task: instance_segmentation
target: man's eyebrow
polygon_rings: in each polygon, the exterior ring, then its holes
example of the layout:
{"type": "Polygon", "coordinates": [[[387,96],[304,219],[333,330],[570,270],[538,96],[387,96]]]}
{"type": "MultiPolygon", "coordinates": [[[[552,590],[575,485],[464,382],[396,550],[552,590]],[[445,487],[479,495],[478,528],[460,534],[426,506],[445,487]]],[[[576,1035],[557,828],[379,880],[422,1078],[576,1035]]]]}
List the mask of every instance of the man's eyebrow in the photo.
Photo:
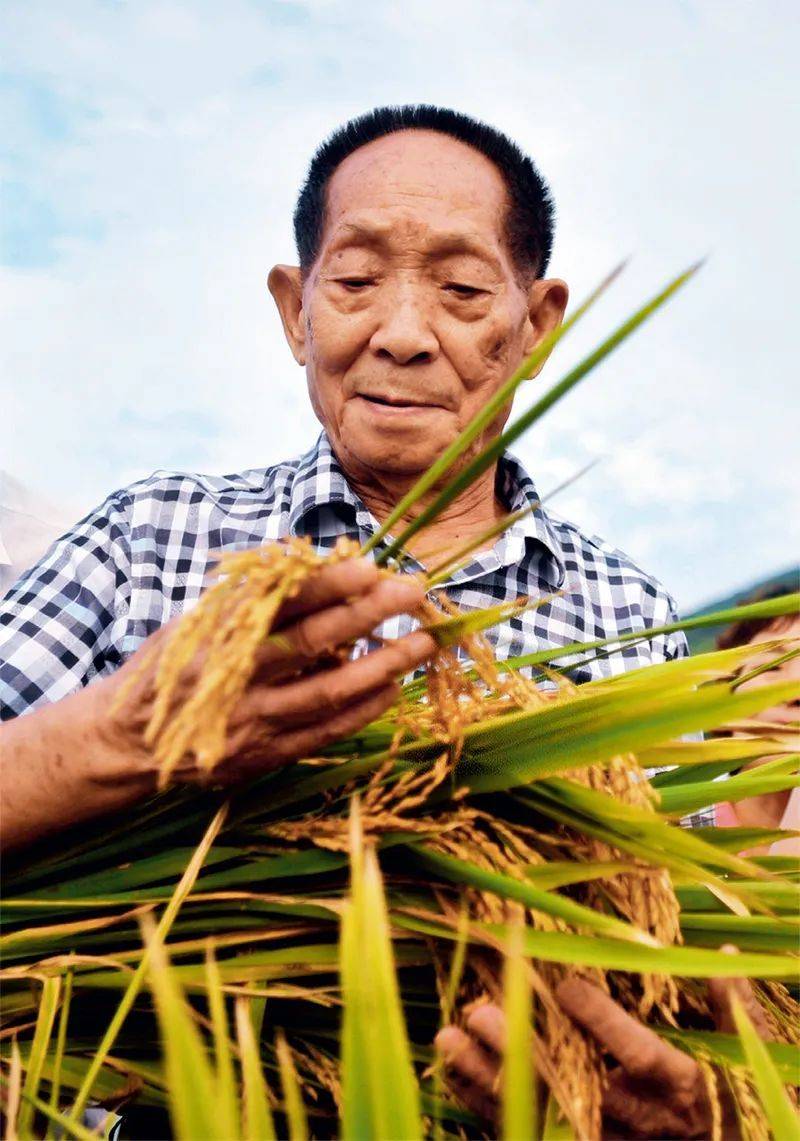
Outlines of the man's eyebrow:
{"type": "Polygon", "coordinates": [[[342,223],[331,244],[336,245],[352,243],[356,244],[377,245],[383,244],[391,231],[391,227],[388,223],[384,224],[372,224],[368,226],[360,223],[342,223]]]}
{"type": "MultiPolygon", "coordinates": [[[[496,254],[482,242],[465,233],[458,231],[437,231],[427,243],[430,254],[433,258],[450,256],[454,254],[467,254],[481,258],[495,266],[499,264],[496,254]]],[[[351,244],[368,246],[374,248],[387,246],[394,229],[391,222],[382,223],[378,222],[367,225],[355,222],[342,224],[330,244],[335,248],[351,244]]]]}

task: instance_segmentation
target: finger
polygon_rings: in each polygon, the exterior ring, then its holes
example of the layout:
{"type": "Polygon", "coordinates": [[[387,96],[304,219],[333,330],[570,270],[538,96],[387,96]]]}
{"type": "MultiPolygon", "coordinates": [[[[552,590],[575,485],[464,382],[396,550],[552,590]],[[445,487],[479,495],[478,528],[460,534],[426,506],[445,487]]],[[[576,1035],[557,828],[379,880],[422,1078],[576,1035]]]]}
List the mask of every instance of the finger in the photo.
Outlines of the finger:
{"type": "Polygon", "coordinates": [[[313,756],[328,745],[356,733],[385,712],[397,700],[398,689],[395,683],[373,693],[313,726],[280,734],[274,753],[280,763],[307,756],[313,756]]]}
{"type": "Polygon", "coordinates": [[[492,1125],[496,1125],[499,1119],[499,1102],[496,1097],[487,1094],[457,1073],[450,1070],[445,1076],[446,1084],[452,1093],[461,1104],[477,1116],[492,1125]]]}
{"type": "Polygon", "coordinates": [[[373,562],[360,558],[324,566],[312,574],[304,583],[296,596],[286,601],[279,611],[277,627],[295,620],[299,617],[330,606],[363,593],[373,587],[379,581],[379,569],[373,562]]]}
{"type": "MultiPolygon", "coordinates": [[[[247,778],[251,779],[302,758],[316,755],[327,745],[340,738],[351,735],[383,714],[397,700],[398,686],[391,685],[366,696],[337,714],[311,726],[305,726],[294,731],[284,731],[274,736],[267,731],[255,735],[245,727],[229,739],[229,758],[214,770],[214,781],[226,785],[247,778]]],[[[196,775],[193,769],[189,779],[196,780],[196,775]]]]}
{"type": "Polygon", "coordinates": [[[643,1138],[664,1137],[679,1139],[699,1136],[694,1126],[706,1123],[704,1118],[698,1118],[696,1114],[683,1114],[676,1112],[668,1101],[661,1096],[656,1097],[644,1095],[621,1069],[610,1074],[608,1084],[603,1093],[603,1116],[627,1126],[634,1136],[643,1138]]]}
{"type": "Polygon", "coordinates": [[[466,1024],[469,1032],[483,1044],[499,1056],[504,1054],[506,1042],[506,1022],[503,1010],[497,1004],[484,1002],[474,1007],[467,1016],[466,1024]]]}
{"type": "Polygon", "coordinates": [[[278,643],[266,645],[261,655],[262,665],[268,666],[272,660],[277,660],[286,668],[298,666],[332,651],[337,647],[367,636],[384,620],[394,615],[415,610],[424,598],[424,589],[418,581],[409,576],[404,579],[383,579],[374,584],[366,593],[336,605],[331,605],[280,629],[278,643]]]}
{"type": "Polygon", "coordinates": [[[435,1040],[436,1049],[441,1055],[449,1071],[461,1082],[474,1088],[484,1096],[495,1097],[499,1073],[499,1061],[471,1037],[455,1026],[448,1026],[439,1031],[435,1040]]]}
{"type": "MultiPolygon", "coordinates": [[[[770,1040],[772,1035],[766,1013],[761,1006],[749,981],[743,978],[714,978],[709,980],[708,987],[709,997],[716,1026],[720,1032],[738,1034],[733,1014],[732,1001],[734,994],[739,999],[760,1037],[764,1040],[770,1040]]],[[[729,943],[719,949],[728,954],[738,954],[738,949],[729,943]]]]}
{"type": "Polygon", "coordinates": [[[625,1071],[631,1075],[661,1083],[675,1091],[694,1092],[699,1072],[696,1063],[684,1053],[662,1040],[651,1030],[641,1024],[598,987],[582,979],[575,978],[561,981],[555,994],[563,1009],[619,1061],[625,1071]]]}
{"type": "Polygon", "coordinates": [[[365,701],[370,701],[377,692],[386,695],[388,703],[382,712],[398,701],[400,696],[400,684],[393,679],[387,683],[357,694],[353,699],[335,707],[322,705],[310,709],[304,708],[291,712],[282,711],[274,716],[267,716],[253,724],[253,718],[249,717],[245,724],[245,735],[249,726],[256,736],[266,734],[279,744],[285,735],[293,731],[302,732],[306,731],[321,739],[321,730],[325,725],[332,724],[335,716],[352,712],[359,705],[365,701]]]}
{"type": "Polygon", "coordinates": [[[283,685],[259,685],[250,690],[243,700],[242,716],[265,719],[279,723],[285,718],[294,718],[299,714],[312,720],[328,717],[334,711],[343,708],[374,690],[381,688],[414,669],[436,652],[436,643],[431,636],[422,631],[415,631],[359,658],[283,685]]]}

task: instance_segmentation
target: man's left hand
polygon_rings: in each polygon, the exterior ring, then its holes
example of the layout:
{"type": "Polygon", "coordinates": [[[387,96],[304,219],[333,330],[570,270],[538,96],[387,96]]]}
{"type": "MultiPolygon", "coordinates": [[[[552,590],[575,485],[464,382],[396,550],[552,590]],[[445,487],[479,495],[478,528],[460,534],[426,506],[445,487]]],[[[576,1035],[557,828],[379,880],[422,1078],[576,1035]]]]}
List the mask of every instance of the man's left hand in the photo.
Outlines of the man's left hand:
{"type": "MultiPolygon", "coordinates": [[[[696,1138],[709,1135],[712,1123],[712,1110],[701,1068],[690,1056],[668,1043],[633,1017],[597,986],[578,978],[562,982],[555,993],[562,1008],[619,1063],[610,1072],[603,1103],[604,1124],[608,1137],[623,1135],[642,1138],[696,1138]]],[[[505,1047],[505,1018],[502,1010],[492,1003],[474,1007],[466,1019],[466,1032],[453,1025],[443,1028],[436,1037],[436,1047],[445,1060],[448,1083],[460,1101],[479,1116],[496,1124],[499,1120],[500,1065],[505,1047]]],[[[708,984],[718,1030],[734,1033],[730,999],[735,993],[743,1002],[752,1021],[764,1038],[769,1037],[765,1017],[747,981],[739,979],[714,979],[708,984]]]]}

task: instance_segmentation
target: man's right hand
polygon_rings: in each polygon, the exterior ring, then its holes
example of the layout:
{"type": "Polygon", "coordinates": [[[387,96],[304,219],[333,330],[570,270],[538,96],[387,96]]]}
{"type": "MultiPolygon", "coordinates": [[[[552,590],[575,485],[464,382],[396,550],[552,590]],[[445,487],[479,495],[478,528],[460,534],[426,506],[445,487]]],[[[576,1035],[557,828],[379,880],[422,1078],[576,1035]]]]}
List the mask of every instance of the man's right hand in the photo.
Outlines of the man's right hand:
{"type": "MultiPolygon", "coordinates": [[[[353,660],[339,660],[334,651],[372,633],[386,618],[415,610],[424,598],[424,588],[414,577],[383,578],[374,564],[360,558],[324,567],[306,581],[299,593],[281,607],[271,632],[281,637],[267,640],[259,655],[256,671],[229,723],[226,754],[211,775],[214,783],[230,783],[268,771],[304,756],[313,755],[336,740],[358,731],[387,710],[399,695],[398,679],[416,668],[436,652],[434,638],[420,629],[353,660]]],[[[99,724],[113,750],[142,754],[144,730],[151,715],[159,644],[171,635],[178,617],[153,635],[105,685],[114,706],[102,715],[99,724]],[[114,702],[112,691],[126,685],[134,672],[140,673],[120,702],[114,702]]],[[[177,781],[193,783],[210,779],[187,758],[173,774],[177,781]]],[[[200,658],[185,671],[178,686],[177,702],[195,685],[200,658]]]]}
{"type": "MultiPolygon", "coordinates": [[[[433,655],[437,646],[430,635],[418,630],[353,660],[340,660],[333,651],[371,633],[388,617],[414,611],[424,598],[424,587],[413,577],[386,579],[371,562],[359,559],[323,567],[280,611],[273,629],[282,637],[265,642],[256,671],[231,719],[225,756],[210,778],[218,784],[255,776],[305,756],[312,756],[334,741],[358,731],[388,709],[398,696],[398,680],[433,655]]],[[[158,776],[152,754],[143,741],[155,694],[154,680],[159,647],[181,620],[180,616],[149,637],[117,672],[52,705],[44,706],[3,726],[2,754],[3,846],[9,847],[32,842],[41,835],[126,805],[155,790],[158,776]]],[[[206,783],[210,777],[187,760],[177,770],[174,778],[185,783],[206,783]]],[[[180,701],[197,677],[199,660],[186,670],[176,698],[180,701]]]]}

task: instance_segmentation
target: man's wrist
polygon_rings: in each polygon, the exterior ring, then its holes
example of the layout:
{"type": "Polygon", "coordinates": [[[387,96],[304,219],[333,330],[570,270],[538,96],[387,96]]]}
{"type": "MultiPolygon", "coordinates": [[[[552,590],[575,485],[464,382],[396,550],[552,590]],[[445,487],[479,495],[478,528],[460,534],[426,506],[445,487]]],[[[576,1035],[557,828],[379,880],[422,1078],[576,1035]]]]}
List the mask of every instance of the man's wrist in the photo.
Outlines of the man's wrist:
{"type": "Polygon", "coordinates": [[[145,791],[155,791],[157,780],[157,769],[153,755],[144,740],[144,724],[134,724],[122,716],[117,700],[119,686],[117,675],[93,683],[75,697],[85,702],[86,752],[88,763],[87,777],[95,784],[105,786],[123,786],[127,784],[144,787],[145,791]]]}
{"type": "Polygon", "coordinates": [[[151,794],[157,787],[155,763],[144,745],[115,731],[111,702],[115,687],[100,681],[52,704],[46,704],[3,725],[3,763],[0,767],[0,799],[3,825],[0,846],[5,850],[30,844],[47,835],[80,822],[122,808],[151,794]]]}

